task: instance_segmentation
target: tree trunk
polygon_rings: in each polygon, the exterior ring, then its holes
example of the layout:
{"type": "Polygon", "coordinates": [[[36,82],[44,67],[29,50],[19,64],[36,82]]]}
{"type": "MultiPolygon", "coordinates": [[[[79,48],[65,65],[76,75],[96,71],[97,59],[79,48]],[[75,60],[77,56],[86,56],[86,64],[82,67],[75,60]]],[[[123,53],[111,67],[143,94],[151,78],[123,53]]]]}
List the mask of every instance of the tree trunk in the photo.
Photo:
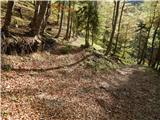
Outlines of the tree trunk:
{"type": "Polygon", "coordinates": [[[12,11],[14,6],[14,1],[8,1],[7,8],[7,12],[6,12],[4,26],[2,28],[2,32],[4,32],[4,35],[8,36],[8,28],[10,24],[12,15],[12,11]]]}
{"type": "Polygon", "coordinates": [[[115,18],[116,6],[117,4],[115,0],[114,1],[114,6],[112,19],[112,29],[114,25],[115,18]]]}
{"type": "Polygon", "coordinates": [[[148,29],[147,39],[146,39],[143,50],[142,51],[141,59],[140,60],[140,64],[144,64],[145,63],[145,59],[146,53],[148,46],[148,41],[150,37],[150,33],[152,28],[155,17],[156,9],[158,1],[156,1],[156,4],[154,9],[152,18],[150,18],[150,25],[148,29]]]}
{"type": "Polygon", "coordinates": [[[122,58],[125,58],[125,54],[126,50],[125,52],[127,43],[128,30],[128,25],[127,24],[126,33],[124,44],[124,48],[122,56],[122,58]]]}
{"type": "Polygon", "coordinates": [[[40,33],[40,29],[41,31],[43,21],[46,16],[47,9],[49,2],[50,1],[41,1],[40,10],[38,15],[36,19],[36,25],[33,27],[35,27],[34,30],[34,35],[39,35],[40,33]]]}
{"type": "Polygon", "coordinates": [[[64,38],[64,39],[68,40],[69,36],[70,23],[71,19],[71,1],[69,1],[69,7],[67,21],[67,25],[66,34],[64,38]]]}
{"type": "Polygon", "coordinates": [[[42,26],[41,30],[41,34],[43,34],[47,24],[48,19],[51,13],[51,0],[48,4],[47,11],[45,17],[44,17],[42,26]]]}
{"type": "Polygon", "coordinates": [[[69,35],[68,37],[70,40],[72,31],[73,19],[73,15],[71,15],[71,21],[69,31],[69,35]]]}
{"type": "Polygon", "coordinates": [[[139,44],[138,49],[137,60],[137,64],[139,64],[139,61],[141,49],[141,40],[142,36],[141,33],[142,35],[142,30],[140,30],[140,38],[138,38],[138,46],[139,44]]]}
{"type": "Polygon", "coordinates": [[[71,21],[69,34],[69,40],[71,38],[71,34],[73,29],[73,19],[74,11],[73,11],[75,8],[75,4],[73,0],[72,2],[72,6],[71,17],[71,21]]]}
{"type": "Polygon", "coordinates": [[[119,37],[120,32],[121,22],[123,14],[124,6],[125,6],[125,2],[124,0],[122,7],[120,15],[118,27],[118,31],[116,39],[115,50],[114,48],[113,54],[115,54],[117,50],[117,48],[119,37]]]}
{"type": "Polygon", "coordinates": [[[152,45],[150,58],[149,63],[149,67],[153,61],[153,58],[154,46],[157,33],[160,23],[160,19],[158,22],[158,24],[155,29],[153,34],[152,45]]]}
{"type": "Polygon", "coordinates": [[[91,34],[92,38],[92,47],[94,43],[94,34],[93,29],[91,34]]]}
{"type": "Polygon", "coordinates": [[[61,8],[61,3],[62,2],[58,1],[58,8],[57,21],[57,26],[59,24],[59,20],[61,8]]]}
{"type": "Polygon", "coordinates": [[[33,31],[36,20],[37,17],[39,13],[40,7],[40,1],[35,1],[35,8],[34,15],[30,24],[29,25],[31,29],[32,33],[33,31]]]}
{"type": "Polygon", "coordinates": [[[88,48],[90,46],[89,43],[89,22],[87,22],[86,32],[85,41],[85,48],[88,48]]]}
{"type": "MultiPolygon", "coordinates": [[[[85,48],[88,48],[90,46],[89,41],[89,23],[90,19],[88,15],[87,19],[86,31],[85,40],[85,48]]],[[[88,10],[88,14],[89,14],[89,8],[88,10]]]]}
{"type": "Polygon", "coordinates": [[[62,7],[61,12],[61,16],[59,28],[57,35],[56,34],[55,38],[58,38],[61,32],[63,20],[64,14],[64,7],[65,1],[62,1],[62,7]]]}
{"type": "Polygon", "coordinates": [[[107,49],[105,53],[105,55],[108,55],[110,52],[112,47],[113,39],[116,28],[117,22],[119,11],[119,7],[120,1],[117,1],[116,4],[116,9],[115,18],[113,22],[113,25],[111,34],[109,42],[107,49]]]}
{"type": "Polygon", "coordinates": [[[160,71],[160,66],[159,68],[160,62],[160,39],[159,41],[159,47],[156,55],[155,60],[152,61],[152,67],[157,69],[158,71],[158,66],[160,71]]]}

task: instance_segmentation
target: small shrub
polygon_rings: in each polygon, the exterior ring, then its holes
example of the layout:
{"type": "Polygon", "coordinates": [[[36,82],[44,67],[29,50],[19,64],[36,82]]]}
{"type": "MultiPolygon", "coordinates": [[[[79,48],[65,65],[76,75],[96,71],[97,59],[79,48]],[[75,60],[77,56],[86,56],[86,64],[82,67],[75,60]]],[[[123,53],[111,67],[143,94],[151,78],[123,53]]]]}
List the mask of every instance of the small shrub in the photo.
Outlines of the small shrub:
{"type": "Polygon", "coordinates": [[[5,65],[3,65],[1,66],[2,70],[6,71],[10,71],[12,67],[10,66],[12,65],[7,64],[5,65]]]}
{"type": "Polygon", "coordinates": [[[8,111],[2,111],[1,114],[3,117],[7,117],[9,115],[8,111]]]}
{"type": "Polygon", "coordinates": [[[72,46],[68,45],[66,45],[66,46],[60,49],[60,52],[63,54],[67,54],[71,52],[72,48],[72,46]]]}

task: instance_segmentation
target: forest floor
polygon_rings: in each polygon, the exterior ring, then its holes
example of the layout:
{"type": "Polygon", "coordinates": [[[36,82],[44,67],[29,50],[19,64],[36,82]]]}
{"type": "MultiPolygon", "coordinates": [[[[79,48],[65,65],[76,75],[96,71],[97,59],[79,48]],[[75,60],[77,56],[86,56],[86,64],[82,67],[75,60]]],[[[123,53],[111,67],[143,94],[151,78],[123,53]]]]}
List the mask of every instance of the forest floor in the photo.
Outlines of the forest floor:
{"type": "Polygon", "coordinates": [[[84,62],[90,57],[89,53],[84,50],[80,50],[73,53],[65,54],[60,54],[45,52],[32,54],[24,56],[2,56],[3,60],[12,66],[11,71],[1,71],[1,109],[2,119],[7,120],[160,120],[160,75],[156,72],[148,68],[140,66],[127,66],[108,71],[109,70],[96,70],[88,66],[84,62]]]}

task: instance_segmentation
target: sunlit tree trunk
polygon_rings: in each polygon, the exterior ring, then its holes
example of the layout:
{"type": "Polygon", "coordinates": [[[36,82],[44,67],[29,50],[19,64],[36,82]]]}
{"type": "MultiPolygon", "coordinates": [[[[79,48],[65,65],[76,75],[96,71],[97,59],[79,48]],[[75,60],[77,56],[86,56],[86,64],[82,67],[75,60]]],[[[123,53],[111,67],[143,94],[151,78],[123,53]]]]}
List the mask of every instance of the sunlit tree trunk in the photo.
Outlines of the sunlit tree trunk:
{"type": "Polygon", "coordinates": [[[46,14],[48,6],[49,1],[41,1],[40,10],[38,15],[36,19],[36,25],[33,27],[35,27],[34,30],[34,35],[39,35],[42,27],[43,21],[46,16],[46,14]]]}
{"type": "MultiPolygon", "coordinates": [[[[112,29],[113,27],[114,22],[115,18],[115,14],[116,6],[116,1],[114,0],[114,7],[112,17],[112,29]]],[[[108,30],[105,30],[103,38],[103,43],[107,42],[106,41],[106,34],[109,34],[108,30]]]]}
{"type": "MultiPolygon", "coordinates": [[[[116,29],[117,21],[119,13],[119,7],[120,1],[117,1],[116,3],[116,7],[115,18],[113,24],[112,30],[110,38],[109,43],[107,47],[107,49],[105,53],[105,55],[108,55],[110,53],[112,46],[114,34],[116,29]]],[[[113,17],[114,17],[114,16],[113,15],[113,17]]]]}
{"type": "Polygon", "coordinates": [[[69,31],[69,35],[68,37],[70,40],[72,31],[73,21],[73,14],[71,17],[71,21],[69,31]]]}
{"type": "Polygon", "coordinates": [[[69,32],[71,19],[71,1],[69,1],[69,7],[67,19],[67,26],[66,33],[64,39],[68,40],[69,36],[69,32]]]}
{"type": "Polygon", "coordinates": [[[61,3],[62,2],[58,1],[58,8],[57,21],[57,26],[59,24],[59,20],[61,9],[61,3]]]}
{"type": "Polygon", "coordinates": [[[74,15],[73,17],[74,13],[75,5],[74,1],[72,1],[72,6],[71,11],[72,9],[71,14],[71,21],[69,33],[69,40],[71,38],[71,34],[73,30],[73,19],[74,15]]]}
{"type": "Polygon", "coordinates": [[[153,60],[151,65],[152,67],[157,69],[157,71],[159,66],[159,72],[160,70],[160,39],[159,41],[159,47],[156,55],[155,60],[153,60]]]}
{"type": "Polygon", "coordinates": [[[140,30],[140,38],[138,38],[138,49],[137,60],[137,64],[139,64],[139,60],[141,51],[141,40],[142,36],[141,33],[142,35],[142,30],[140,30]]]}
{"type": "Polygon", "coordinates": [[[114,6],[112,18],[112,27],[113,29],[115,19],[115,15],[116,9],[116,4],[117,4],[115,0],[114,1],[114,6]]]}
{"type": "Polygon", "coordinates": [[[118,30],[116,38],[115,50],[114,48],[113,54],[115,54],[117,50],[117,47],[119,39],[120,30],[121,26],[121,22],[123,14],[124,6],[125,6],[125,2],[124,0],[122,7],[119,20],[118,26],[118,30]]]}
{"type": "Polygon", "coordinates": [[[157,4],[158,1],[157,1],[154,8],[153,15],[154,16],[150,17],[150,25],[148,29],[147,39],[146,39],[142,52],[140,62],[140,64],[144,64],[145,62],[145,58],[148,46],[148,39],[149,41],[151,31],[155,17],[156,10],[157,4]]]}
{"type": "Polygon", "coordinates": [[[63,22],[64,12],[64,7],[65,1],[62,1],[62,4],[61,15],[59,28],[57,35],[56,34],[55,38],[58,38],[61,32],[63,22]]]}
{"type": "MultiPolygon", "coordinates": [[[[85,48],[88,48],[90,46],[89,41],[89,25],[90,19],[88,15],[87,18],[86,29],[85,27],[86,31],[85,38],[85,48]]],[[[90,12],[89,14],[89,8],[88,9],[87,15],[88,14],[89,16],[90,12]]],[[[88,2],[88,8],[89,6],[89,4],[88,2]]]]}
{"type": "Polygon", "coordinates": [[[158,23],[155,29],[153,34],[152,45],[150,58],[149,63],[149,67],[153,61],[153,57],[154,47],[156,37],[158,29],[160,26],[159,27],[160,23],[160,18],[158,22],[158,23]]]}
{"type": "Polygon", "coordinates": [[[124,50],[123,51],[122,58],[125,58],[126,48],[127,42],[128,30],[128,24],[127,26],[126,31],[125,35],[126,33],[124,44],[123,48],[124,50]]]}
{"type": "Polygon", "coordinates": [[[47,11],[45,16],[43,20],[41,31],[41,34],[43,34],[47,24],[48,19],[51,13],[51,0],[48,4],[47,11]]]}
{"type": "Polygon", "coordinates": [[[97,1],[92,1],[92,5],[91,3],[92,7],[92,11],[94,15],[93,19],[92,17],[91,28],[91,36],[92,44],[91,42],[92,46],[93,46],[95,39],[96,41],[96,36],[98,32],[98,26],[99,22],[98,15],[98,6],[97,1]]]}
{"type": "Polygon", "coordinates": [[[89,46],[89,17],[87,21],[86,29],[85,42],[85,47],[88,48],[89,46]]]}
{"type": "Polygon", "coordinates": [[[8,1],[7,8],[7,12],[6,12],[4,26],[2,28],[2,33],[3,31],[5,35],[8,35],[8,28],[11,22],[12,12],[12,11],[14,7],[14,1],[8,1]]]}

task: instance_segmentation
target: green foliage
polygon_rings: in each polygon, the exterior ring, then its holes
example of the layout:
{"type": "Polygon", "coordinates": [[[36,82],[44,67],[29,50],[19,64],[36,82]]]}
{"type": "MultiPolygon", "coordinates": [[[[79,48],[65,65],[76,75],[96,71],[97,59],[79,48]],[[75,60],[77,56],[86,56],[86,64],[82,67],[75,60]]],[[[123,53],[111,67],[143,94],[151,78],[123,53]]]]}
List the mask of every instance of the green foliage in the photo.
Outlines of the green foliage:
{"type": "Polygon", "coordinates": [[[7,117],[9,114],[9,112],[7,111],[2,111],[1,114],[3,117],[7,117]]]}
{"type": "Polygon", "coordinates": [[[92,57],[85,62],[87,66],[97,71],[100,70],[107,71],[113,69],[119,68],[119,63],[118,65],[115,61],[114,64],[109,61],[105,60],[107,59],[102,58],[98,58],[93,56],[94,57],[92,57]]]}
{"type": "Polygon", "coordinates": [[[70,45],[66,45],[60,49],[60,52],[63,54],[67,54],[71,52],[72,50],[72,46],[70,45]]]}
{"type": "Polygon", "coordinates": [[[80,6],[79,9],[76,14],[77,16],[77,20],[76,24],[77,24],[76,26],[78,27],[78,31],[80,32],[86,29],[87,29],[91,30],[89,31],[91,32],[95,35],[93,37],[95,38],[98,33],[98,27],[99,21],[97,7],[97,2],[95,1],[84,1],[86,2],[82,1],[84,2],[80,2],[80,6]],[[87,23],[88,21],[89,23],[89,28],[88,29],[87,23]]]}
{"type": "Polygon", "coordinates": [[[10,71],[12,69],[11,65],[7,64],[5,65],[3,65],[1,66],[2,70],[6,71],[10,71]]]}

